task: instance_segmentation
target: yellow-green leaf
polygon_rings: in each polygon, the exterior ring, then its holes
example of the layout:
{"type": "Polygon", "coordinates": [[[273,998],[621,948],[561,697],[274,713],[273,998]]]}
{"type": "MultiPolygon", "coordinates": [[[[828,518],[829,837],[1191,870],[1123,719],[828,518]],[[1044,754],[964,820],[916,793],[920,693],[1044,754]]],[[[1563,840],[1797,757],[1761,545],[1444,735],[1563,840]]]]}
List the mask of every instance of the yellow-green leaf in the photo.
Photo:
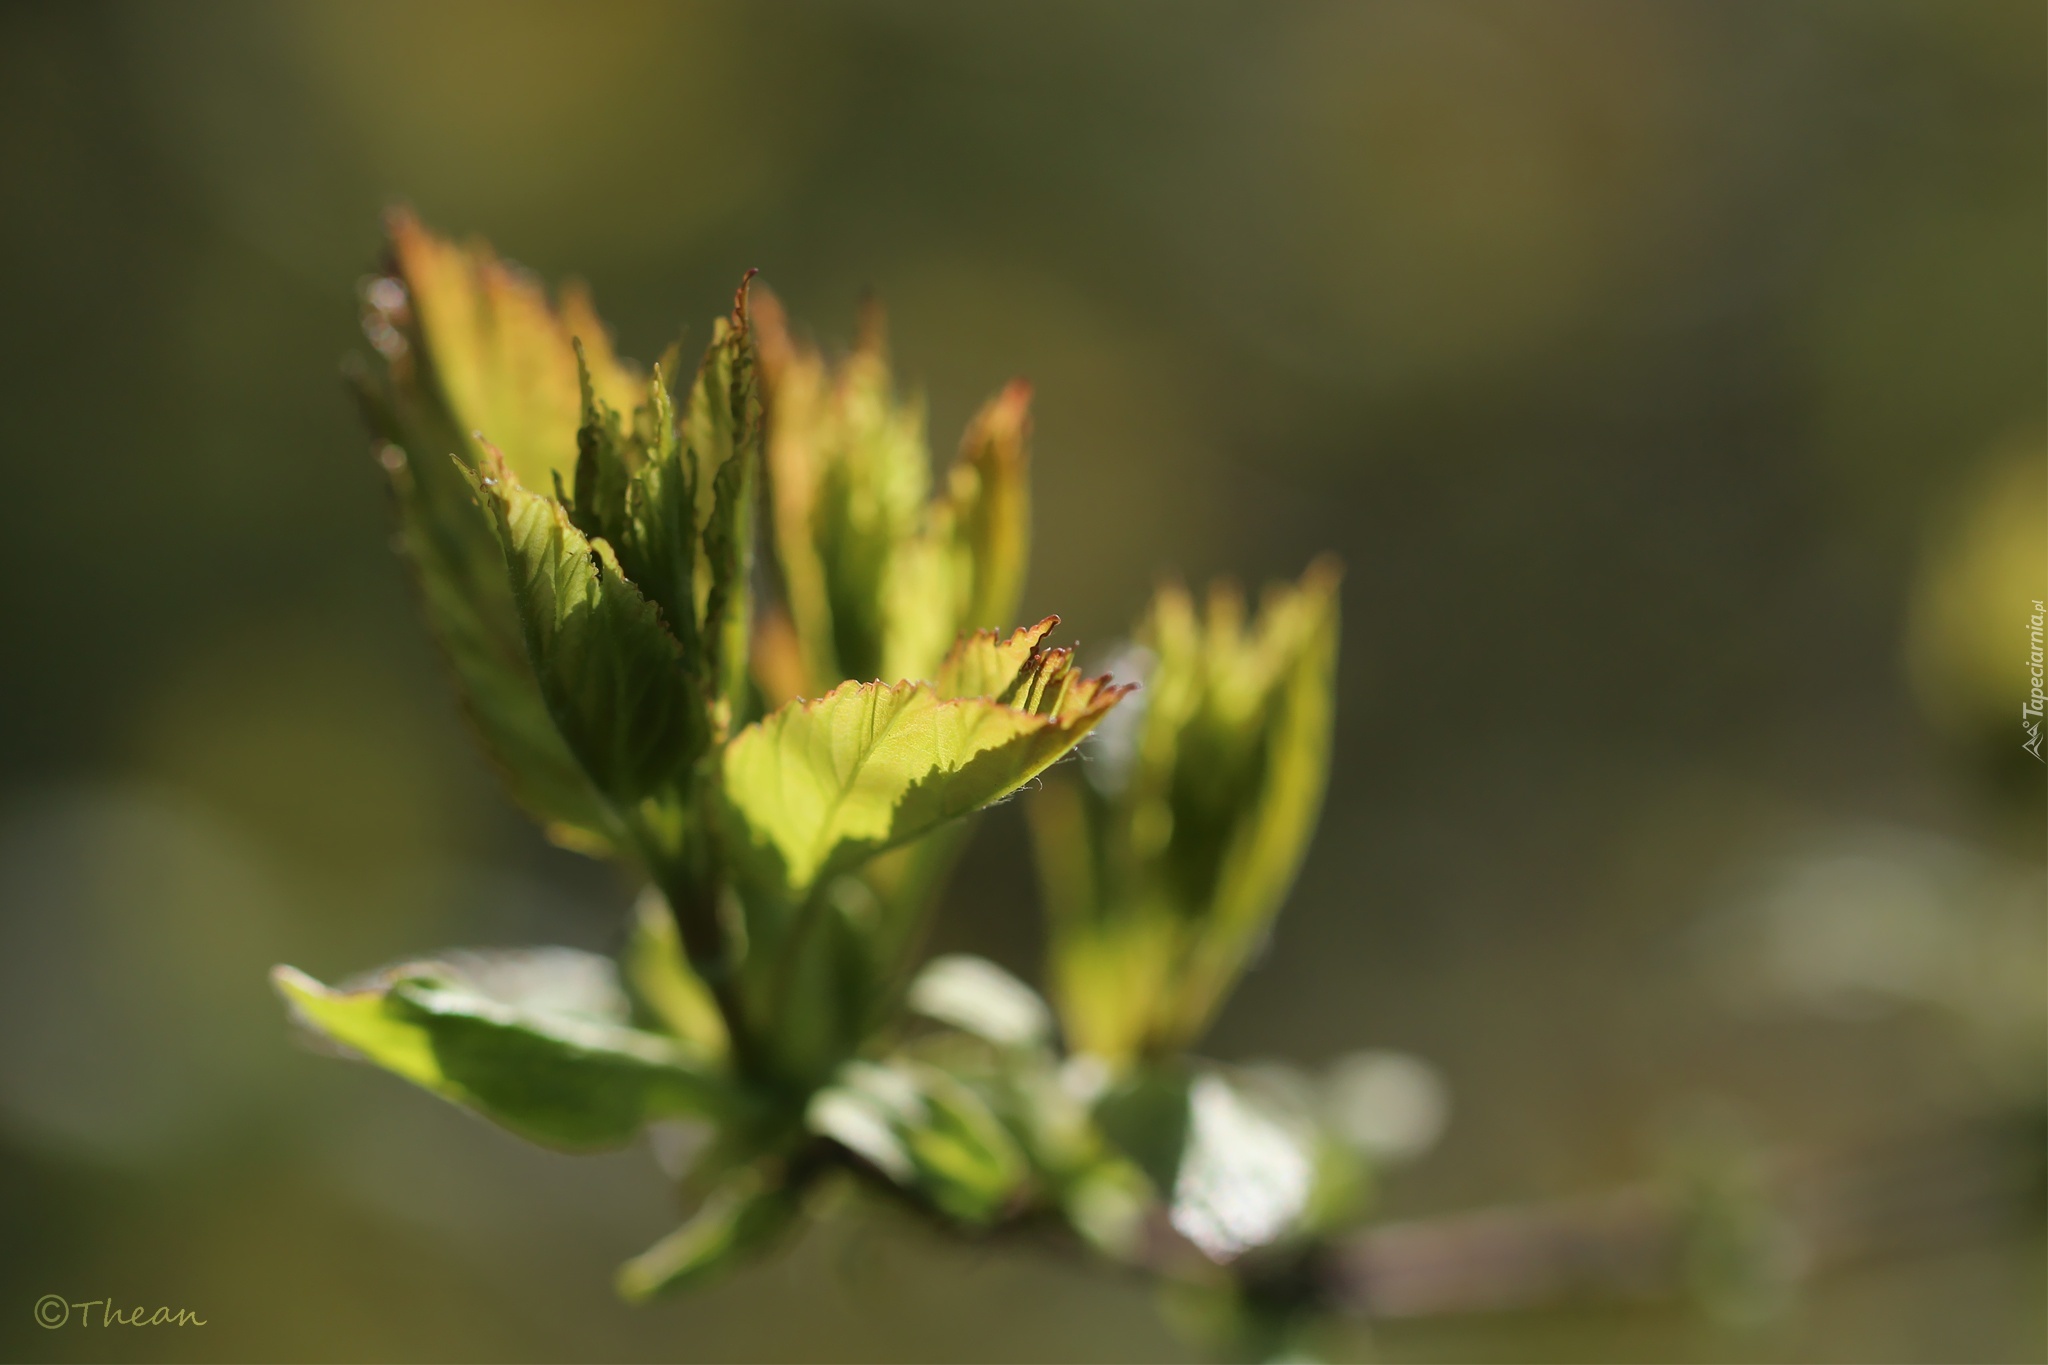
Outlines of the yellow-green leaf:
{"type": "Polygon", "coordinates": [[[984,697],[1008,703],[1014,698],[1027,671],[1044,669],[1048,662],[1040,648],[1045,637],[1058,625],[1059,617],[1051,615],[1033,626],[1020,628],[1005,639],[997,630],[978,630],[960,637],[940,665],[936,682],[942,695],[950,697],[984,697]]]}
{"type": "Polygon", "coordinates": [[[1011,706],[984,698],[944,699],[931,683],[844,684],[816,701],[792,703],[738,735],[724,752],[724,794],[742,842],[758,861],[772,862],[777,882],[798,897],[828,870],[842,869],[1007,795],[1072,749],[1127,691],[1102,678],[1076,682],[1069,663],[1055,676],[1040,677],[1036,695],[1011,706]]]}
{"type": "MultiPolygon", "coordinates": [[[[476,239],[461,245],[434,235],[402,208],[387,216],[387,230],[394,280],[404,291],[384,311],[400,341],[392,365],[413,367],[399,381],[426,387],[445,409],[459,438],[481,430],[505,455],[514,472],[534,486],[547,487],[554,472],[566,472],[575,456],[582,408],[574,341],[581,340],[596,395],[617,411],[629,412],[638,401],[644,380],[613,353],[609,338],[581,287],[566,286],[552,306],[541,283],[476,239]]],[[[408,451],[418,461],[457,453],[473,465],[482,451],[471,448],[408,451]]]]}

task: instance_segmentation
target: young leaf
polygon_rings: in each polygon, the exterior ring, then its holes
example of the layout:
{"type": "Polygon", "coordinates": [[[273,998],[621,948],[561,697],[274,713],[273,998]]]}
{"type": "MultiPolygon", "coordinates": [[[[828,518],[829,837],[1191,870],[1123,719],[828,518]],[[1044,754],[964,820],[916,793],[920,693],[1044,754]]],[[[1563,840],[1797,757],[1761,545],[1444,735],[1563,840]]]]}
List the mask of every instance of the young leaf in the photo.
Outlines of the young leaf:
{"type": "Polygon", "coordinates": [[[708,674],[730,720],[740,722],[747,685],[755,508],[761,460],[762,424],[754,374],[754,343],[749,310],[750,271],[736,292],[731,317],[718,323],[692,389],[683,427],[698,489],[709,491],[710,505],[703,508],[703,547],[709,574],[702,629],[708,655],[708,674]]]}
{"type": "MultiPolygon", "coordinates": [[[[872,998],[879,1002],[892,998],[909,966],[905,952],[915,941],[937,887],[956,860],[970,830],[968,821],[960,821],[881,854],[858,870],[872,906],[861,933],[872,968],[872,998]]],[[[1051,616],[1034,627],[1020,629],[1005,641],[991,630],[962,637],[939,668],[936,689],[941,699],[988,697],[1009,706],[1030,692],[1022,678],[1071,666],[1068,651],[1039,651],[1038,645],[1059,619],[1051,616]]]]}
{"type": "Polygon", "coordinates": [[[617,413],[595,396],[584,370],[584,416],[579,432],[574,498],[565,499],[558,479],[557,496],[577,530],[593,541],[601,538],[612,546],[628,579],[659,609],[662,623],[680,646],[686,672],[702,687],[706,664],[699,635],[700,604],[696,590],[699,549],[694,468],[685,453],[664,366],[658,365],[628,430],[617,413]]]}
{"type": "Polygon", "coordinates": [[[811,1129],[854,1152],[898,1185],[912,1191],[949,1217],[976,1224],[992,1223],[1015,1203],[1031,1177],[1024,1154],[980,1096],[936,1067],[899,1057],[887,1063],[851,1062],[841,1069],[837,1083],[814,1096],[806,1115],[811,1129]]]}
{"type": "Polygon", "coordinates": [[[620,1268],[616,1285],[623,1298],[641,1303],[659,1294],[699,1286],[779,1238],[795,1221],[801,1209],[802,1190],[787,1182],[781,1162],[763,1162],[732,1173],[711,1190],[695,1214],[678,1229],[620,1268]]]}
{"type": "Polygon", "coordinates": [[[627,807],[680,781],[709,742],[702,698],[688,685],[679,643],[663,626],[658,611],[625,575],[607,542],[587,540],[558,502],[526,491],[501,460],[493,459],[477,482],[478,495],[497,526],[532,659],[551,717],[596,787],[618,807],[627,807]]]}
{"type": "Polygon", "coordinates": [[[1317,1171],[1315,1130],[1296,1114],[1211,1070],[1195,1074],[1187,1090],[1188,1121],[1185,1142],[1171,1186],[1169,1217],[1173,1227],[1214,1261],[1224,1263],[1302,1230],[1312,1206],[1317,1171]]]}
{"type": "Polygon", "coordinates": [[[582,406],[581,421],[576,433],[576,457],[572,482],[573,497],[567,496],[558,473],[554,475],[555,496],[569,512],[573,523],[588,537],[616,540],[627,524],[626,497],[631,478],[642,462],[642,452],[632,446],[618,411],[596,397],[580,341],[575,347],[582,406]]]}
{"type": "Polygon", "coordinates": [[[782,599],[765,619],[759,671],[764,690],[777,700],[821,693],[843,678],[929,678],[956,635],[1009,617],[1021,589],[1028,549],[1029,511],[1025,481],[1028,386],[1013,383],[974,419],[938,498],[931,497],[931,462],[920,405],[897,398],[876,309],[867,313],[858,347],[837,365],[789,336],[780,307],[764,292],[757,310],[768,424],[766,451],[772,525],[782,599]]]}
{"type": "Polygon", "coordinates": [[[845,683],[817,701],[792,703],[736,736],[723,755],[724,793],[743,848],[772,867],[773,878],[796,900],[827,871],[843,869],[1013,792],[1074,747],[1127,691],[1103,677],[1077,682],[1064,651],[1011,706],[982,698],[945,699],[928,683],[845,683]]]}
{"type": "Polygon", "coordinates": [[[660,610],[664,624],[678,641],[688,674],[700,690],[708,690],[711,664],[701,627],[697,563],[700,553],[695,470],[682,445],[665,373],[658,365],[649,390],[649,400],[638,416],[649,430],[625,493],[623,523],[612,540],[628,576],[660,610]]]}
{"type": "Polygon", "coordinates": [[[407,451],[416,460],[440,459],[453,452],[472,465],[482,453],[464,438],[479,429],[490,437],[522,480],[543,488],[574,454],[583,409],[573,342],[581,340],[595,395],[617,411],[631,411],[643,388],[640,376],[613,354],[607,333],[580,287],[566,287],[553,307],[539,283],[478,240],[462,246],[430,234],[407,210],[390,213],[386,225],[395,283],[403,290],[392,309],[405,324],[394,364],[414,367],[400,379],[430,392],[450,418],[449,427],[464,443],[458,447],[407,451]]]}
{"type": "Polygon", "coordinates": [[[383,449],[398,512],[400,547],[412,569],[428,623],[455,677],[462,706],[483,746],[515,797],[560,843],[601,853],[623,837],[614,819],[556,729],[533,672],[496,537],[454,468],[438,463],[416,470],[395,445],[383,449]]]}
{"type": "MultiPolygon", "coordinates": [[[[731,1107],[725,1085],[706,1062],[665,1037],[629,1028],[603,1012],[566,1007],[560,998],[550,1000],[530,963],[523,991],[507,991],[503,979],[490,994],[474,969],[467,975],[452,963],[424,962],[386,969],[375,983],[361,988],[332,989],[288,966],[273,969],[273,983],[303,1025],[351,1052],[539,1143],[566,1148],[621,1146],[651,1119],[674,1115],[717,1115],[731,1107]]],[[[559,975],[563,958],[586,956],[552,949],[557,961],[543,966],[559,975]]]]}
{"type": "Polygon", "coordinates": [[[1213,931],[1200,938],[1187,960],[1188,979],[1177,1028],[1182,1037],[1192,1037],[1207,1025],[1292,885],[1315,828],[1327,780],[1333,724],[1337,636],[1337,569],[1328,561],[1313,564],[1296,591],[1269,595],[1252,648],[1271,669],[1263,711],[1257,799],[1233,811],[1230,842],[1216,870],[1211,908],[1213,931]]]}
{"type": "Polygon", "coordinates": [[[952,559],[956,630],[975,628],[1010,618],[1021,596],[1029,554],[1030,510],[1027,479],[1030,385],[1015,380],[980,410],[968,427],[958,456],[948,474],[946,492],[935,511],[936,528],[952,559]]]}
{"type": "Polygon", "coordinates": [[[1205,618],[1178,588],[1161,591],[1142,636],[1157,656],[1130,742],[1107,748],[1084,782],[1069,782],[1031,810],[1052,927],[1053,978],[1063,1022],[1078,1047],[1115,1062],[1183,1047],[1204,1029],[1258,944],[1292,881],[1312,832],[1327,772],[1337,630],[1336,569],[1320,562],[1296,586],[1274,589],[1248,629],[1241,600],[1228,589],[1212,593],[1205,618]]]}
{"type": "Polygon", "coordinates": [[[400,526],[400,544],[419,585],[427,618],[456,675],[466,711],[488,753],[520,801],[561,841],[597,852],[621,834],[553,729],[528,660],[495,537],[448,455],[474,467],[482,453],[471,433],[485,427],[500,441],[513,467],[542,482],[574,453],[579,403],[573,339],[581,337],[592,366],[591,386],[602,402],[629,403],[640,381],[617,359],[583,295],[568,289],[556,309],[536,283],[477,242],[459,246],[436,237],[401,209],[388,217],[390,272],[365,284],[364,329],[382,363],[378,370],[355,362],[347,371],[370,425],[384,443],[378,456],[391,477],[400,526]]]}
{"type": "Polygon", "coordinates": [[[776,546],[791,621],[799,638],[807,677],[820,690],[841,679],[883,677],[887,665],[889,584],[897,552],[919,534],[931,481],[921,406],[896,399],[877,310],[868,311],[859,347],[838,367],[830,367],[816,350],[792,341],[776,301],[764,293],[756,312],[769,422],[766,448],[776,546]]]}

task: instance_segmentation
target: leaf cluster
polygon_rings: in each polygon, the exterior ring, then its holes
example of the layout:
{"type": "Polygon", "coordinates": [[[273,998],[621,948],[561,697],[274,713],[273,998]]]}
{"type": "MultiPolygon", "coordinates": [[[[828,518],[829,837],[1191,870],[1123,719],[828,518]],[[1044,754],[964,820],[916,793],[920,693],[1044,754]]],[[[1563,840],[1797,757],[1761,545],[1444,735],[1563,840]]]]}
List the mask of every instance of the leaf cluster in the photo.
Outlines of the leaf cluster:
{"type": "Polygon", "coordinates": [[[825,1183],[848,1179],[963,1235],[1039,1228],[1173,1279],[1233,1294],[1301,1263],[1321,1233],[1355,1211],[1366,1172],[1314,1084],[1291,1070],[1227,1068],[1187,1055],[1266,936],[1312,832],[1326,774],[1336,645],[1336,570],[1325,564],[1270,592],[1253,618],[1228,588],[1198,610],[1184,589],[1163,588],[1139,633],[1146,691],[1081,673],[1071,650],[1048,643],[1058,618],[1006,631],[1026,574],[1029,389],[1012,383],[976,414],[945,476],[934,481],[920,405],[896,393],[877,312],[838,360],[795,338],[776,301],[746,279],[688,375],[675,347],[646,373],[618,357],[580,290],[548,291],[480,243],[454,244],[395,213],[387,269],[364,285],[364,325],[374,356],[350,369],[391,487],[402,553],[478,739],[521,802],[562,845],[616,860],[646,884],[617,961],[561,948],[439,954],[332,988],[288,966],[274,980],[308,1033],[536,1141],[573,1150],[619,1146],[649,1129],[689,1125],[705,1139],[682,1184],[692,1216],[620,1273],[629,1297],[695,1283],[778,1240],[825,1183]],[[1047,775],[1029,804],[1050,919],[1052,1001],[982,960],[948,956],[915,969],[920,931],[972,815],[1047,775]],[[1090,763],[1050,771],[1098,729],[1090,763]]]}

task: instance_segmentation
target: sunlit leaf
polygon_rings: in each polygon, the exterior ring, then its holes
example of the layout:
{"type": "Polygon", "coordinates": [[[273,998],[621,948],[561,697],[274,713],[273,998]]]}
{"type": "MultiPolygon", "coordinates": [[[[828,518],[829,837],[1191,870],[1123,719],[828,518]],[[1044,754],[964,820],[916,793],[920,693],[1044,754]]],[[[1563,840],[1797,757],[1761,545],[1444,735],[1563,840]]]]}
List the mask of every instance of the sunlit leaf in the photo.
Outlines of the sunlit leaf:
{"type": "Polygon", "coordinates": [[[572,288],[554,308],[538,284],[477,241],[461,246],[436,237],[403,210],[388,218],[390,270],[364,287],[364,326],[379,362],[349,369],[366,416],[383,443],[379,458],[391,476],[400,525],[400,544],[415,574],[430,625],[452,666],[468,717],[516,797],[562,841],[598,850],[619,834],[550,721],[528,660],[494,534],[448,456],[474,467],[483,455],[473,433],[485,429],[502,445],[513,468],[542,483],[575,456],[579,405],[573,340],[580,337],[592,361],[594,390],[614,405],[630,404],[640,382],[629,367],[616,359],[584,296],[572,288]]]}
{"type": "Polygon", "coordinates": [[[1144,1069],[1125,1078],[1099,1101],[1095,1113],[1105,1132],[1148,1176],[1164,1202],[1170,1225],[1214,1263],[1227,1263],[1257,1249],[1306,1235],[1351,1209],[1359,1177],[1357,1164],[1317,1122],[1311,1084],[1280,1069],[1228,1069],[1204,1065],[1191,1069],[1175,1066],[1144,1069]]]}
{"type": "Polygon", "coordinates": [[[1252,1249],[1280,1240],[1299,1225],[1309,1208],[1315,1172],[1312,1138],[1216,1075],[1196,1075],[1188,1091],[1189,1123],[1187,1137],[1172,1189],[1170,1215],[1172,1226],[1213,1260],[1227,1262],[1252,1249]]]}
{"type": "Polygon", "coordinates": [[[757,308],[768,421],[766,450],[776,548],[785,595],[813,687],[845,680],[884,677],[888,653],[887,591],[895,558],[922,530],[931,475],[921,405],[901,402],[895,394],[877,309],[867,313],[860,343],[838,366],[830,366],[814,348],[791,339],[776,301],[764,293],[757,308]]]}
{"type": "MultiPolygon", "coordinates": [[[[1213,612],[1210,639],[1196,647],[1215,669],[1197,722],[1182,733],[1200,738],[1176,754],[1172,788],[1176,824],[1197,823],[1173,840],[1177,850],[1200,837],[1201,818],[1189,823],[1181,811],[1200,811],[1227,840],[1216,863],[1208,918],[1212,928],[1200,937],[1186,964],[1189,977],[1182,999],[1177,1033],[1190,1039],[1205,1027],[1290,888],[1312,838],[1328,775],[1333,722],[1337,641],[1337,572],[1327,561],[1311,567],[1298,588],[1271,593],[1246,640],[1251,661],[1225,662],[1235,652],[1216,638],[1220,627],[1213,612]],[[1254,794],[1221,792],[1222,779],[1202,767],[1213,760],[1219,770],[1244,773],[1254,794]],[[1236,766],[1246,732],[1255,756],[1236,766]]],[[[1191,892],[1200,873],[1187,873],[1179,881],[1183,894],[1191,892]]],[[[1161,670],[1169,668],[1164,642],[1160,645],[1161,670]]]]}
{"type": "Polygon", "coordinates": [[[452,962],[422,962],[385,970],[374,983],[357,988],[330,988],[288,966],[275,968],[272,980],[302,1024],[333,1043],[539,1143],[570,1148],[617,1146],[630,1140],[648,1120],[666,1116],[718,1114],[729,1106],[730,1095],[707,1061],[665,1037],[625,1026],[615,1015],[619,993],[614,979],[608,996],[589,999],[590,962],[609,972],[603,960],[560,949],[518,956],[516,964],[486,956],[474,960],[468,972],[452,962]]]}
{"type": "Polygon", "coordinates": [[[738,735],[723,754],[725,796],[747,848],[772,863],[780,884],[798,894],[828,870],[845,867],[1009,794],[1071,749],[1127,691],[1103,678],[1076,680],[1068,658],[1034,676],[1034,686],[1012,706],[980,698],[943,699],[930,683],[845,684],[816,701],[792,703],[738,735]]]}
{"type": "Polygon", "coordinates": [[[1015,700],[1028,673],[1041,672],[1062,662],[1041,652],[1042,641],[1058,623],[1058,616],[1049,616],[1033,626],[1020,628],[1006,638],[994,629],[979,630],[960,636],[939,666],[936,683],[941,695],[949,697],[986,697],[1008,704],[1015,700]]]}
{"type": "MultiPolygon", "coordinates": [[[[848,1001],[849,1019],[862,1009],[894,996],[908,970],[906,950],[916,941],[939,885],[958,857],[971,830],[966,820],[949,824],[864,862],[856,871],[863,889],[857,894],[864,904],[859,933],[867,966],[859,975],[868,983],[859,994],[866,1003],[857,1009],[848,1001]]],[[[1071,657],[1064,651],[1041,651],[1036,647],[1058,618],[1048,618],[1037,626],[1020,630],[1004,641],[993,630],[962,638],[940,668],[937,689],[941,698],[990,696],[1007,704],[1026,698],[1031,689],[1023,679],[1071,668],[1071,657]]],[[[811,1012],[815,1001],[792,1001],[786,1009],[811,1012]]],[[[808,955],[827,948],[820,942],[802,949],[808,955]]],[[[845,993],[843,982],[834,990],[845,993]]]]}
{"type": "Polygon", "coordinates": [[[404,292],[384,311],[394,325],[397,345],[383,347],[402,383],[416,385],[439,400],[462,447],[407,451],[418,462],[457,454],[473,465],[482,452],[466,442],[470,432],[480,431],[503,452],[513,471],[532,486],[548,487],[553,472],[567,472],[576,453],[582,406],[573,341],[581,341],[597,396],[617,411],[630,412],[641,396],[643,379],[612,352],[608,335],[579,286],[566,287],[553,307],[540,283],[477,240],[461,245],[433,235],[405,210],[393,210],[386,223],[394,280],[404,292]]]}
{"type": "Polygon", "coordinates": [[[953,564],[954,630],[979,629],[1011,618],[1021,596],[1029,557],[1030,519],[1027,448],[1031,386],[1017,380],[988,402],[969,424],[957,458],[947,475],[945,492],[937,509],[935,535],[945,543],[953,564]]]}
{"type": "Polygon", "coordinates": [[[687,673],[700,691],[711,687],[711,662],[703,636],[699,560],[701,553],[694,465],[683,446],[664,371],[657,368],[647,403],[636,414],[637,438],[632,445],[638,458],[625,486],[622,522],[611,538],[628,578],[659,608],[664,624],[678,642],[687,673]]]}
{"type": "Polygon", "coordinates": [[[667,378],[675,358],[660,366],[629,422],[596,394],[586,369],[573,497],[557,481],[557,497],[573,526],[589,540],[610,545],[626,578],[656,607],[662,624],[678,643],[684,675],[713,708],[712,729],[721,729],[745,701],[754,489],[758,479],[760,424],[743,281],[730,318],[721,320],[677,415],[667,378]]]}

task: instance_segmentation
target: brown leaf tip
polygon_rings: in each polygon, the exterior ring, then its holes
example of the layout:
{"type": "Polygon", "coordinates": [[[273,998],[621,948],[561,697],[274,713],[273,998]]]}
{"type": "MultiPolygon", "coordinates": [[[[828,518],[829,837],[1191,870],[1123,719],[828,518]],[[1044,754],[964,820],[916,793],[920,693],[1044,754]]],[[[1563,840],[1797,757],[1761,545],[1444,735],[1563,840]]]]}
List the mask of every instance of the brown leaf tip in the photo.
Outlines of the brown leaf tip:
{"type": "Polygon", "coordinates": [[[759,272],[758,267],[749,267],[744,273],[741,281],[735,291],[731,317],[734,328],[743,333],[748,330],[750,284],[759,272]]]}

